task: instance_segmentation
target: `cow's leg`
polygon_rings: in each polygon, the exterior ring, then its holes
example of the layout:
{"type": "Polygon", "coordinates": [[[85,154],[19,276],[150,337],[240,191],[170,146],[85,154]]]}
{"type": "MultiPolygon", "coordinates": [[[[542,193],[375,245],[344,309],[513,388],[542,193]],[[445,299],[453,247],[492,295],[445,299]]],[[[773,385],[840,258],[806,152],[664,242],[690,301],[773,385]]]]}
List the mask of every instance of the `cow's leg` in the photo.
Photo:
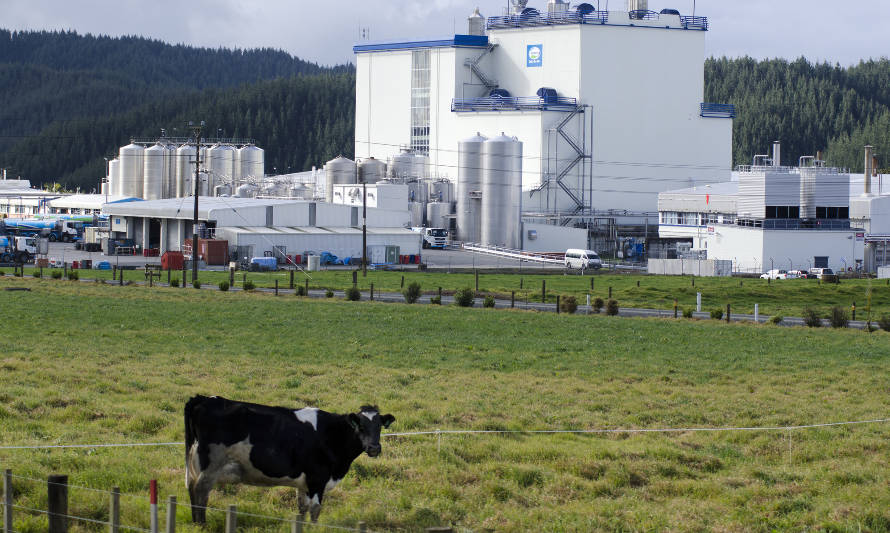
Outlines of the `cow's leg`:
{"type": "Polygon", "coordinates": [[[309,506],[310,518],[313,523],[317,521],[321,510],[324,493],[325,485],[314,486],[309,486],[309,506]]]}
{"type": "Polygon", "coordinates": [[[199,475],[197,480],[189,489],[193,522],[199,524],[204,524],[206,521],[206,509],[209,499],[209,494],[215,484],[217,477],[216,472],[205,471],[199,475]]]}
{"type": "Polygon", "coordinates": [[[309,512],[310,508],[310,500],[308,495],[305,490],[297,489],[297,495],[299,515],[301,521],[303,521],[307,512],[309,512]]]}

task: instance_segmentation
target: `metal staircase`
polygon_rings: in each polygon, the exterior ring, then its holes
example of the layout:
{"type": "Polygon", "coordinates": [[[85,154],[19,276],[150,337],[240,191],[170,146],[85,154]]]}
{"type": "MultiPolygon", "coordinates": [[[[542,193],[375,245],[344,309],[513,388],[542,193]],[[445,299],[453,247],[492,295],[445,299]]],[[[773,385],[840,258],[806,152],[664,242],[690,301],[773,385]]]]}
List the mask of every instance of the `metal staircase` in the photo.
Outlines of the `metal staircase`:
{"type": "Polygon", "coordinates": [[[591,159],[592,155],[586,152],[583,146],[576,141],[566,130],[567,125],[575,118],[581,116],[585,113],[584,107],[578,107],[568,113],[550,133],[556,135],[563,140],[570,146],[573,153],[571,159],[565,166],[561,166],[561,158],[550,156],[555,162],[555,171],[546,173],[541,183],[534,191],[539,192],[550,188],[553,183],[560,188],[575,204],[574,213],[579,213],[585,210],[584,201],[564,183],[565,177],[581,163],[585,160],[591,159]]]}
{"type": "Polygon", "coordinates": [[[463,64],[470,69],[473,75],[475,75],[486,88],[486,93],[499,86],[497,81],[490,78],[478,67],[481,60],[493,51],[498,44],[489,43],[485,51],[476,58],[474,59],[467,58],[463,64]]]}

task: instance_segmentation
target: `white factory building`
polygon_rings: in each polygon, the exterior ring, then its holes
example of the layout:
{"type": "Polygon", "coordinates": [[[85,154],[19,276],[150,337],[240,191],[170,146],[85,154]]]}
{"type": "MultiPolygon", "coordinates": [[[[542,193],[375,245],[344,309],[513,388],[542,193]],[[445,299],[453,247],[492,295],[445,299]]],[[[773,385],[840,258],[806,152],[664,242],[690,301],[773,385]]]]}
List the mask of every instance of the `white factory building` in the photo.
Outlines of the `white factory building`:
{"type": "MultiPolygon", "coordinates": [[[[520,245],[528,240],[527,231],[520,231],[520,215],[550,219],[558,213],[565,225],[581,226],[598,214],[611,213],[633,222],[656,212],[658,192],[730,180],[733,106],[704,103],[704,58],[708,19],[681,15],[676,10],[648,11],[645,0],[629,0],[626,10],[598,11],[588,3],[574,6],[560,0],[532,2],[516,1],[509,13],[485,18],[477,11],[468,19],[468,32],[445,39],[356,44],[356,101],[355,158],[389,160],[408,150],[429,157],[428,177],[446,179],[456,184],[457,225],[461,226],[462,210],[481,208],[486,202],[485,176],[478,187],[479,171],[517,172],[517,205],[501,206],[490,220],[520,234],[520,245]],[[460,158],[461,142],[479,134],[491,140],[503,133],[522,144],[508,156],[468,163],[460,158]],[[461,178],[468,179],[473,187],[461,187],[461,178]]],[[[496,236],[500,230],[481,222],[482,230],[496,236]]],[[[495,189],[514,185],[501,180],[495,189]]],[[[467,222],[486,215],[468,214],[467,222]]],[[[472,232],[466,227],[458,227],[458,234],[472,232]]],[[[490,9],[499,9],[499,3],[491,2],[490,9]]],[[[498,203],[514,195],[499,196],[498,203]]]]}
{"type": "Polygon", "coordinates": [[[798,167],[786,167],[772,164],[779,159],[775,155],[771,160],[755,161],[755,165],[739,167],[736,181],[704,185],[659,193],[659,238],[678,243],[678,257],[715,259],[733,261],[733,271],[757,273],[776,268],[789,270],[827,267],[837,271],[863,269],[870,272],[887,263],[887,249],[890,242],[890,185],[885,190],[871,167],[862,175],[852,175],[812,158],[802,158],[798,167]]]}

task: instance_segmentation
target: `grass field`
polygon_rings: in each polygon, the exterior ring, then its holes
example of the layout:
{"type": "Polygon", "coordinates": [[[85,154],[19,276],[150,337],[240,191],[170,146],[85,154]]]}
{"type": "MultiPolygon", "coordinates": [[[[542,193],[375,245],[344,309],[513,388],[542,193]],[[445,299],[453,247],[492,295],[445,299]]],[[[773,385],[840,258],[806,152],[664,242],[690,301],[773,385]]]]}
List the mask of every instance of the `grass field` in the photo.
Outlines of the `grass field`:
{"type": "MultiPolygon", "coordinates": [[[[825,316],[835,305],[849,310],[856,302],[858,319],[867,319],[869,303],[873,320],[890,313],[890,284],[887,280],[865,279],[845,279],[839,284],[821,284],[816,280],[781,280],[773,281],[745,278],[698,278],[674,276],[622,275],[598,274],[587,276],[555,274],[491,274],[482,272],[479,276],[479,291],[509,299],[513,292],[517,301],[540,302],[545,281],[547,301],[555,304],[557,295],[573,295],[583,304],[588,296],[608,299],[610,286],[612,295],[622,307],[672,309],[676,298],[681,308],[695,308],[697,292],[702,293],[703,310],[724,309],[728,303],[736,313],[753,314],[755,303],[760,305],[760,312],[765,315],[802,316],[806,307],[813,307],[825,316]]],[[[440,286],[448,294],[465,287],[475,288],[475,276],[471,273],[396,272],[370,271],[365,278],[359,274],[359,288],[367,292],[373,283],[375,291],[398,292],[404,284],[417,281],[427,293],[435,293],[440,286]]],[[[308,280],[310,288],[329,288],[341,290],[352,286],[352,271],[323,271],[295,274],[295,284],[304,284],[308,280]]],[[[281,289],[289,288],[290,272],[262,273],[239,273],[235,275],[236,287],[240,287],[245,277],[259,287],[272,288],[277,280],[281,289]]],[[[214,286],[230,277],[225,272],[200,272],[199,279],[204,284],[214,286]]],[[[79,271],[81,278],[111,279],[111,271],[79,271]]],[[[126,272],[125,279],[131,281],[145,281],[141,270],[126,272]]],[[[173,277],[180,278],[181,272],[173,272],[173,277]]],[[[165,272],[161,281],[167,282],[165,272]]],[[[51,271],[44,270],[47,277],[51,271]]]]}
{"type": "MultiPolygon", "coordinates": [[[[391,432],[443,429],[549,429],[774,426],[887,418],[889,402],[890,334],[686,321],[628,319],[449,307],[308,300],[293,297],[15,279],[0,277],[0,288],[25,285],[32,292],[1,292],[5,321],[0,343],[0,445],[182,441],[182,406],[190,395],[201,393],[288,406],[314,405],[340,413],[371,402],[398,417],[391,432]]],[[[466,435],[385,439],[381,458],[362,457],[325,503],[321,523],[353,527],[361,519],[376,531],[418,531],[425,527],[450,524],[475,531],[585,531],[602,530],[765,531],[781,530],[890,531],[890,424],[880,423],[796,431],[587,435],[466,435]]],[[[124,524],[147,528],[147,483],[159,478],[162,499],[172,493],[186,504],[181,447],[68,450],[0,450],[0,466],[26,478],[44,479],[50,473],[69,474],[72,485],[102,490],[121,486],[124,524]]],[[[213,492],[210,505],[221,509],[232,502],[249,513],[290,517],[296,508],[293,490],[238,487],[213,492]]],[[[103,521],[107,515],[107,494],[73,487],[69,513],[103,521]]],[[[45,484],[17,478],[17,506],[46,508],[45,484]]],[[[45,532],[45,518],[17,510],[16,532],[45,532]]],[[[247,531],[288,531],[284,524],[253,517],[240,518],[247,531]]],[[[208,514],[212,531],[222,530],[223,514],[208,514]]],[[[188,510],[179,509],[180,531],[199,531],[187,525],[188,510]]],[[[72,531],[100,531],[101,527],[79,525],[72,531]]]]}

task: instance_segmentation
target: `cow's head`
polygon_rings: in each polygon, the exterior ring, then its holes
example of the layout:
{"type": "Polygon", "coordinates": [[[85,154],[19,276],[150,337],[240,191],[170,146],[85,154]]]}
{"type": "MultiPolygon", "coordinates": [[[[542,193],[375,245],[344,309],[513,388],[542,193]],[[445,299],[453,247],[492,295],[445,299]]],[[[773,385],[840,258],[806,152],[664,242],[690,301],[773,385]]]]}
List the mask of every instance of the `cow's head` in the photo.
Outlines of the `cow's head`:
{"type": "Polygon", "coordinates": [[[371,457],[375,457],[379,455],[381,451],[380,438],[381,427],[388,427],[396,419],[392,414],[380,415],[377,406],[363,406],[358,414],[351,412],[348,416],[349,423],[352,426],[361,442],[364,451],[371,457]]]}

